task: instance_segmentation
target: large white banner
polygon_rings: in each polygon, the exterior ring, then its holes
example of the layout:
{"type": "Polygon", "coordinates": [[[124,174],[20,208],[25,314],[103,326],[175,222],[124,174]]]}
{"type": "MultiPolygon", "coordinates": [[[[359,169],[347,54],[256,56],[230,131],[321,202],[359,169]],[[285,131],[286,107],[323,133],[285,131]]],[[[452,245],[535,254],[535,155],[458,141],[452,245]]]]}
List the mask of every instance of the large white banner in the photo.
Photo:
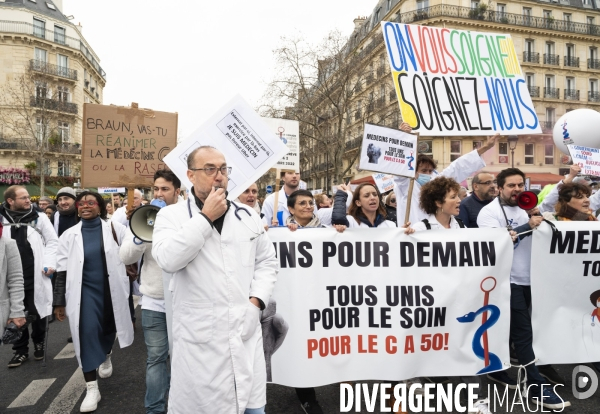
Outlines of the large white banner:
{"type": "Polygon", "coordinates": [[[276,248],[281,268],[274,294],[262,317],[263,334],[269,381],[287,386],[308,387],[355,380],[399,380],[418,376],[473,375],[505,369],[509,366],[509,276],[513,251],[512,242],[505,229],[426,231],[407,236],[398,229],[349,229],[341,234],[332,229],[303,229],[292,232],[285,228],[271,228],[268,233],[276,248]]]}
{"type": "Polygon", "coordinates": [[[359,164],[360,169],[410,177],[414,177],[415,173],[417,150],[416,152],[417,137],[399,130],[365,123],[364,127],[364,131],[359,164]]]}
{"type": "MultiPolygon", "coordinates": [[[[178,177],[186,188],[190,189],[192,184],[187,177],[187,159],[189,154],[199,146],[208,145],[215,147],[224,154],[227,164],[232,167],[232,172],[229,177],[228,190],[228,199],[233,200],[246,190],[248,186],[257,180],[280,160],[288,151],[286,145],[278,138],[264,121],[249,105],[241,96],[237,95],[220,109],[204,124],[189,137],[178,145],[164,158],[165,162],[178,177]]],[[[195,169],[205,167],[196,165],[195,169]]]]}
{"type": "Polygon", "coordinates": [[[262,117],[263,120],[274,132],[277,138],[281,140],[287,147],[288,151],[277,163],[273,168],[290,171],[300,172],[299,151],[300,153],[299,134],[299,122],[297,121],[277,118],[268,118],[262,117]]]}
{"type": "Polygon", "coordinates": [[[554,234],[550,226],[544,223],[533,234],[531,272],[533,347],[540,364],[574,364],[600,361],[600,267],[600,222],[587,222],[554,222],[559,233],[554,234]]]}
{"type": "Polygon", "coordinates": [[[510,34],[479,32],[440,27],[412,25],[389,22],[381,22],[382,30],[403,120],[409,123],[422,136],[483,135],[501,131],[502,135],[541,133],[541,129],[510,34]]]}

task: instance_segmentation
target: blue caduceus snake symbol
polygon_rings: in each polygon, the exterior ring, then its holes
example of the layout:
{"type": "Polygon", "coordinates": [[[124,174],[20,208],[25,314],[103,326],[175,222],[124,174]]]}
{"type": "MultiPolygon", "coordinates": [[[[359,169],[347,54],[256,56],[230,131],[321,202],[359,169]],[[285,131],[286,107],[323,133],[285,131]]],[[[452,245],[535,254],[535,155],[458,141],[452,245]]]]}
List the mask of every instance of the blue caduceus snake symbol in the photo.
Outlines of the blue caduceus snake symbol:
{"type": "Polygon", "coordinates": [[[496,286],[496,279],[490,276],[486,278],[481,282],[480,287],[484,294],[484,305],[476,311],[457,318],[459,322],[464,323],[473,322],[478,315],[482,314],[482,324],[477,330],[473,338],[472,345],[473,351],[478,358],[485,361],[485,367],[476,373],[479,375],[490,372],[501,370],[503,366],[498,356],[493,353],[489,352],[488,343],[487,330],[491,328],[499,319],[501,312],[497,306],[488,304],[489,298],[489,294],[496,286]],[[493,281],[493,286],[489,289],[484,289],[484,283],[489,280],[493,281]],[[488,311],[490,315],[488,320],[488,311]]]}
{"type": "Polygon", "coordinates": [[[409,170],[414,170],[414,166],[413,168],[412,163],[414,160],[413,152],[411,151],[410,155],[411,156],[407,157],[408,161],[408,164],[409,170]]]}

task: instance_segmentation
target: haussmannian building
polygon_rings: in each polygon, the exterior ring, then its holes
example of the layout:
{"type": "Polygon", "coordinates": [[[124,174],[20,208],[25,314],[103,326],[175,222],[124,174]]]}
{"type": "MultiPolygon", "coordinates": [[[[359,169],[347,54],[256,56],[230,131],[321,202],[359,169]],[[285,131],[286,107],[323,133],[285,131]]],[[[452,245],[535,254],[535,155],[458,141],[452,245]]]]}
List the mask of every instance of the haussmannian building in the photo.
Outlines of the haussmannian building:
{"type": "MultiPolygon", "coordinates": [[[[7,83],[25,74],[36,80],[28,101],[33,118],[41,110],[52,112],[52,140],[48,144],[49,153],[44,165],[37,165],[38,173],[42,167],[46,175],[77,176],[80,167],[83,107],[83,103],[102,103],[106,74],[100,65],[98,57],[83,36],[81,26],[73,22],[73,16],[65,16],[62,11],[62,0],[0,0],[0,88],[6,87],[7,83]]],[[[32,137],[17,136],[0,127],[0,166],[22,167],[35,160],[29,144],[32,137]]]]}
{"type": "MultiPolygon", "coordinates": [[[[379,0],[370,16],[354,19],[355,27],[349,41],[349,48],[371,61],[373,72],[366,80],[361,92],[355,96],[358,111],[372,111],[372,119],[378,124],[377,113],[398,105],[391,77],[380,22],[387,21],[486,32],[506,33],[511,35],[543,133],[534,135],[520,135],[517,144],[510,144],[504,136],[494,149],[486,154],[487,171],[497,172],[512,165],[511,150],[514,150],[514,165],[532,177],[532,182],[550,182],[568,170],[567,159],[553,144],[552,129],[556,121],[568,111],[580,108],[600,109],[599,81],[600,77],[600,17],[599,0],[527,0],[496,2],[469,0],[379,0]],[[375,105],[360,107],[359,102],[373,93],[376,97],[375,105]]],[[[439,171],[455,159],[481,145],[486,137],[421,137],[419,151],[431,155],[438,163],[439,171]]],[[[322,154],[312,161],[303,176],[310,189],[325,188],[326,165],[322,154]]],[[[346,139],[346,148],[349,159],[359,148],[362,135],[362,121],[354,122],[351,113],[347,122],[353,124],[346,139]]],[[[352,168],[346,179],[356,179],[372,173],[352,168]]],[[[394,126],[395,121],[388,116],[381,124],[394,126]]]]}

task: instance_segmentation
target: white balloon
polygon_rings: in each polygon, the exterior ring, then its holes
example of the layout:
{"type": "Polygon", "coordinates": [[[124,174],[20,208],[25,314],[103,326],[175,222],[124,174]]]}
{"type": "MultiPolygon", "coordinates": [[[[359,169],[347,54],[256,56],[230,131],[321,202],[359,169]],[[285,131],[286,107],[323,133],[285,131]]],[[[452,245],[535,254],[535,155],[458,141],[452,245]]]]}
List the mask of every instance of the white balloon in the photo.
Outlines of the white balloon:
{"type": "Polygon", "coordinates": [[[571,144],[594,148],[600,148],[600,113],[591,109],[576,109],[565,114],[557,121],[553,129],[553,136],[554,142],[558,149],[565,154],[570,154],[566,145],[571,144]]]}

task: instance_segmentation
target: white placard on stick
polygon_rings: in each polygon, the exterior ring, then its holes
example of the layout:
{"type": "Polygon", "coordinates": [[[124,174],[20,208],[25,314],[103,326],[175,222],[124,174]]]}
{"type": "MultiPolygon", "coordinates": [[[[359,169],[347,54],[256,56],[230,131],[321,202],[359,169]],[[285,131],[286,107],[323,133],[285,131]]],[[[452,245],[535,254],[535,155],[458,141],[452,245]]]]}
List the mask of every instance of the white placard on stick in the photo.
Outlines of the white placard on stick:
{"type": "Polygon", "coordinates": [[[417,137],[399,130],[370,124],[366,123],[364,127],[364,132],[360,157],[359,168],[363,170],[373,171],[395,175],[405,176],[410,178],[414,177],[417,153],[416,149],[417,137]]]}
{"type": "Polygon", "coordinates": [[[300,150],[299,143],[299,121],[275,118],[262,118],[275,134],[277,138],[281,140],[287,147],[288,151],[278,162],[273,168],[279,169],[282,171],[291,171],[300,172],[299,154],[300,150]]]}
{"type": "Polygon", "coordinates": [[[378,188],[381,193],[386,193],[394,188],[394,176],[391,174],[378,173],[373,175],[373,178],[378,188]]]}
{"type": "Polygon", "coordinates": [[[568,147],[574,164],[581,166],[581,174],[588,175],[600,176],[600,149],[587,147],[576,145],[566,145],[568,147]]]}
{"type": "MultiPolygon", "coordinates": [[[[192,184],[187,177],[187,159],[189,154],[199,146],[208,145],[215,147],[224,154],[228,166],[232,166],[232,171],[229,177],[228,192],[228,199],[232,200],[238,197],[243,191],[277,163],[288,151],[288,147],[277,137],[273,134],[272,130],[241,96],[237,95],[220,109],[204,124],[188,138],[182,142],[165,157],[164,161],[178,177],[187,188],[191,188],[192,184]]],[[[204,166],[194,166],[199,169],[204,166]]]]}

